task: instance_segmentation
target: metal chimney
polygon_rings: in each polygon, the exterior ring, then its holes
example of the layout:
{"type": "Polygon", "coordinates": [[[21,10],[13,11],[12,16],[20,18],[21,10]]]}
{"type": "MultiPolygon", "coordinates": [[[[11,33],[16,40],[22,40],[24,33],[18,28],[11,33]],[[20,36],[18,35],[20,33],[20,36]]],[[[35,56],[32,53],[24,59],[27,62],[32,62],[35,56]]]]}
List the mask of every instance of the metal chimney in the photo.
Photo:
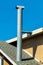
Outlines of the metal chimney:
{"type": "Polygon", "coordinates": [[[22,11],[24,8],[24,6],[16,6],[16,8],[18,11],[18,15],[17,18],[18,16],[17,22],[18,20],[17,25],[17,61],[21,61],[22,57],[22,11]]]}

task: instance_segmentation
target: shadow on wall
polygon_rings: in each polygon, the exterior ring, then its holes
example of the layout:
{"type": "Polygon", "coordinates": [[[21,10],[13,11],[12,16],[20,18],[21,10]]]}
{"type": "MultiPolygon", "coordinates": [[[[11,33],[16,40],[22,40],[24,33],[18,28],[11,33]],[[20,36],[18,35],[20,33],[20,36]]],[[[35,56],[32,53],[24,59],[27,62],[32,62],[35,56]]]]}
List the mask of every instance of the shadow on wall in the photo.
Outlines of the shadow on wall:
{"type": "MultiPolygon", "coordinates": [[[[39,46],[43,45],[43,34],[39,34],[41,35],[38,35],[28,39],[25,39],[23,42],[23,49],[26,49],[33,48],[33,56],[34,58],[38,47],[39,46]]],[[[40,50],[39,49],[39,51],[40,51],[40,50]]]]}
{"type": "Polygon", "coordinates": [[[17,47],[17,41],[10,43],[12,45],[16,47],[17,47]]]}

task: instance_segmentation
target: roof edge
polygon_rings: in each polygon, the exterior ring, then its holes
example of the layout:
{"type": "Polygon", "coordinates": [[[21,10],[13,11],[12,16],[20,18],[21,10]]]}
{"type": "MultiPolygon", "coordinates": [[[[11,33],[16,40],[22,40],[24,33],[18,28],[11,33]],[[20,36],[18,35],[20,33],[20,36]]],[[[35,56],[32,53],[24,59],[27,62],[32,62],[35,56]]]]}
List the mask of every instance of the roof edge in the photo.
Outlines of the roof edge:
{"type": "MultiPolygon", "coordinates": [[[[43,32],[43,27],[38,29],[32,31],[32,32],[31,36],[29,36],[30,37],[34,36],[38,34],[43,32]]],[[[17,37],[13,38],[9,40],[6,40],[7,43],[9,43],[17,41],[17,37]]],[[[22,39],[24,39],[28,37],[28,36],[29,35],[26,33],[22,35],[22,39]]]]}
{"type": "MultiPolygon", "coordinates": [[[[12,42],[17,41],[17,37],[13,38],[9,40],[6,40],[7,43],[11,43],[12,42]]],[[[22,39],[23,39],[27,37],[27,33],[22,35],[22,39]]]]}
{"type": "Polygon", "coordinates": [[[43,32],[43,28],[40,28],[32,31],[32,35],[35,35],[43,32]]]}
{"type": "Polygon", "coordinates": [[[8,56],[0,49],[0,53],[2,54],[14,65],[14,64],[17,65],[12,59],[8,56]]]}

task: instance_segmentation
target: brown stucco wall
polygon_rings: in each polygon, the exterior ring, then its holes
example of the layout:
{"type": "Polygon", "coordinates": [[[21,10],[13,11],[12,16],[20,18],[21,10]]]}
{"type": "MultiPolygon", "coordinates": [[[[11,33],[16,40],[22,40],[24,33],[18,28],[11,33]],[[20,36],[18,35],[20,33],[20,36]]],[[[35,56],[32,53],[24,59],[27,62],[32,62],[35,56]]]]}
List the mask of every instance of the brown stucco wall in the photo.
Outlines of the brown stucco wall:
{"type": "Polygon", "coordinates": [[[4,65],[11,65],[9,63],[4,60],[4,65]]]}
{"type": "Polygon", "coordinates": [[[23,43],[23,49],[24,49],[29,52],[29,53],[33,55],[33,57],[38,59],[39,61],[43,62],[43,34],[42,34],[35,36],[24,40],[23,43]]]}

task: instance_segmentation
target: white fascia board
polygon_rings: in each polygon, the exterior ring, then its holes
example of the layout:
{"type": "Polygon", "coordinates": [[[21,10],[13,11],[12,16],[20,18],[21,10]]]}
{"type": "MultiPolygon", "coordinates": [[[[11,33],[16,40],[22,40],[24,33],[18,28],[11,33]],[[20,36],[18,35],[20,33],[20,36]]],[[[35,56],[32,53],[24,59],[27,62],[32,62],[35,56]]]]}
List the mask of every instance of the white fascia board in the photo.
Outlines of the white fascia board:
{"type": "MultiPolygon", "coordinates": [[[[13,38],[9,40],[5,41],[8,43],[12,43],[11,42],[17,41],[17,37],[16,37],[14,38],[13,38]]],[[[26,38],[27,37],[27,33],[22,35],[22,39],[26,38]]]]}
{"type": "Polygon", "coordinates": [[[17,37],[16,37],[14,38],[13,38],[9,40],[5,41],[8,43],[12,43],[11,42],[17,41],[17,37]]]}
{"type": "MultiPolygon", "coordinates": [[[[29,37],[31,37],[38,34],[43,32],[43,28],[38,28],[40,29],[33,30],[31,36],[29,37]]],[[[8,43],[9,43],[17,41],[17,37],[11,39],[6,41],[8,43]]],[[[24,39],[28,37],[28,34],[26,33],[22,35],[22,39],[24,39]]]]}
{"type": "Polygon", "coordinates": [[[32,32],[32,36],[43,32],[43,28],[38,28],[40,29],[37,29],[33,31],[32,32]]]}
{"type": "Polygon", "coordinates": [[[0,49],[0,53],[4,55],[13,65],[18,65],[8,56],[0,49]]]}

